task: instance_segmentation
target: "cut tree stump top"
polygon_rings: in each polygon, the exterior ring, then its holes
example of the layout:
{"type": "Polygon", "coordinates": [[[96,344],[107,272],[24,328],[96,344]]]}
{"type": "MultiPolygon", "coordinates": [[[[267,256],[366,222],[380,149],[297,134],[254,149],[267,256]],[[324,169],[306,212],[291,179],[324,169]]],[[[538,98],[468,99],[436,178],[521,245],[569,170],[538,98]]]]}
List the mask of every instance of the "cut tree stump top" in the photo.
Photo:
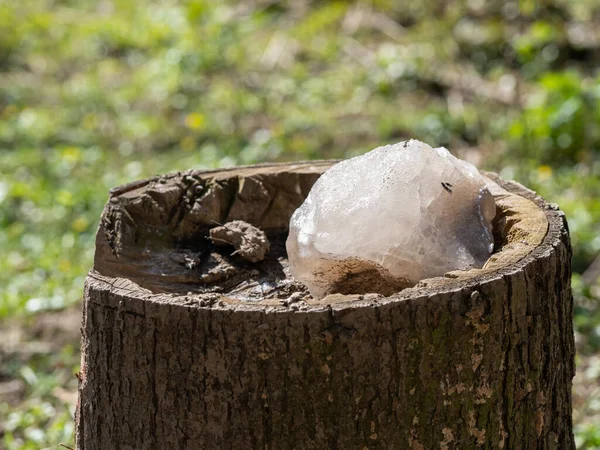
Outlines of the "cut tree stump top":
{"type": "MultiPolygon", "coordinates": [[[[96,242],[96,254],[91,277],[121,287],[129,295],[143,299],[151,296],[154,301],[217,308],[252,309],[269,307],[274,311],[291,308],[319,308],[334,305],[338,307],[364,301],[386,302],[381,294],[331,295],[319,301],[313,300],[304,286],[290,277],[285,249],[288,223],[293,212],[304,200],[317,178],[337,161],[313,161],[307,162],[259,165],[209,171],[186,171],[135,182],[113,189],[102,216],[96,242]],[[264,230],[272,245],[264,261],[252,263],[232,254],[232,248],[214,246],[209,239],[209,229],[234,220],[242,220],[264,230]]],[[[499,277],[523,266],[543,253],[556,241],[562,227],[563,215],[558,209],[518,183],[500,179],[496,174],[483,172],[490,180],[498,212],[494,224],[495,251],[482,269],[451,272],[442,277],[427,279],[394,295],[395,300],[426,296],[474,285],[499,277]]]]}

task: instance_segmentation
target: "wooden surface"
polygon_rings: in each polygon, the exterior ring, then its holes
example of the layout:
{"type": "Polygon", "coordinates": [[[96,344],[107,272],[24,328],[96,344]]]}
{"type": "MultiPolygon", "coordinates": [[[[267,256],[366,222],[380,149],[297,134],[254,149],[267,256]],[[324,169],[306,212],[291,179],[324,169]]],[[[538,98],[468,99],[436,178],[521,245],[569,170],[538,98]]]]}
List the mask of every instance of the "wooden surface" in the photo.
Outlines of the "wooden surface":
{"type": "MultiPolygon", "coordinates": [[[[226,301],[246,300],[274,305],[294,294],[309,303],[313,302],[304,286],[294,282],[288,274],[284,242],[290,216],[302,202],[318,176],[335,163],[329,160],[304,163],[245,167],[199,173],[189,172],[164,176],[114,189],[103,215],[97,236],[94,269],[104,276],[123,277],[154,293],[175,293],[213,296],[218,293],[226,301]],[[238,258],[231,258],[226,252],[211,248],[208,238],[208,229],[233,220],[244,220],[266,231],[273,242],[273,248],[264,264],[245,264],[238,258]]],[[[450,272],[445,278],[457,278],[458,284],[517,262],[540,244],[549,228],[545,214],[531,199],[520,194],[527,190],[513,181],[510,193],[492,180],[500,181],[494,173],[487,173],[498,209],[495,225],[496,250],[483,269],[450,272]]],[[[380,283],[373,283],[375,292],[389,295],[400,290],[383,276],[380,283]]],[[[448,284],[447,279],[429,279],[428,284],[448,284]]]]}
{"type": "MultiPolygon", "coordinates": [[[[498,249],[484,268],[427,280],[393,295],[330,295],[318,303],[285,278],[285,257],[257,269],[242,267],[242,276],[279,278],[275,296],[268,298],[237,296],[234,286],[218,292],[200,279],[208,250],[203,250],[205,232],[215,223],[242,218],[277,237],[320,173],[332,162],[312,162],[171,175],[113,190],[99,229],[95,264],[86,281],[82,349],[82,378],[77,416],[77,445],[79,449],[248,448],[431,449],[507,448],[574,449],[571,419],[571,381],[574,374],[574,355],[569,237],[563,213],[520,185],[487,173],[503,189],[494,193],[500,214],[494,231],[498,249]]],[[[240,275],[238,266],[230,270],[232,279],[240,275]]]]}

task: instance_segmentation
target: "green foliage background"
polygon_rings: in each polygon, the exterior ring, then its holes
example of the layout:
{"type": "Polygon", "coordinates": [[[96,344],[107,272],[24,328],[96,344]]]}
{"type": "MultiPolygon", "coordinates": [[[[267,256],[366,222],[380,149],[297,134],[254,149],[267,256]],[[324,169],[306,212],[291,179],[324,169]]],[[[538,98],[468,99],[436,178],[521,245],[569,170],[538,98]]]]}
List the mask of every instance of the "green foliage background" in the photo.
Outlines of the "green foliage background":
{"type": "MultiPolygon", "coordinates": [[[[503,1],[451,0],[332,2],[245,0],[241,2],[121,0],[0,0],[0,324],[18,323],[28,328],[42,312],[73,307],[81,298],[83,279],[92,262],[94,233],[109,188],[128,181],[171,171],[273,161],[350,157],[383,144],[414,137],[435,146],[442,145],[484,169],[495,170],[534,189],[567,212],[574,248],[576,323],[580,367],[586,367],[576,391],[576,433],[579,448],[600,448],[600,326],[600,282],[589,267],[600,253],[600,58],[600,4],[592,0],[503,1]]],[[[72,442],[72,405],[55,395],[57,386],[73,389],[78,360],[78,341],[63,343],[60,353],[0,353],[0,381],[19,379],[26,384],[26,399],[15,405],[0,399],[0,443],[8,449],[54,447],[60,442],[72,442]]]]}

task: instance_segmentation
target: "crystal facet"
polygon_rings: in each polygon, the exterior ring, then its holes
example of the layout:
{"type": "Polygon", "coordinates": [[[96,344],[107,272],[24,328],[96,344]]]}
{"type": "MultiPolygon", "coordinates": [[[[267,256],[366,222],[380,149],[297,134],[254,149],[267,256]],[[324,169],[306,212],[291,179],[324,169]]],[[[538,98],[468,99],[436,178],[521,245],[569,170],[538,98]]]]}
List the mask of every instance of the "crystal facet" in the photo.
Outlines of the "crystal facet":
{"type": "MultiPolygon", "coordinates": [[[[362,272],[374,270],[385,278],[400,281],[407,286],[416,284],[421,279],[442,275],[450,271],[481,267],[493,251],[492,221],[495,215],[495,204],[482,176],[474,166],[453,156],[444,148],[433,148],[415,139],[377,148],[363,155],[340,162],[324,173],[314,185],[305,201],[294,213],[290,221],[289,236],[286,243],[291,273],[298,280],[307,285],[313,297],[320,298],[329,293],[343,291],[344,280],[349,280],[362,272]]],[[[369,286],[362,286],[356,293],[369,292],[369,286]]]]}

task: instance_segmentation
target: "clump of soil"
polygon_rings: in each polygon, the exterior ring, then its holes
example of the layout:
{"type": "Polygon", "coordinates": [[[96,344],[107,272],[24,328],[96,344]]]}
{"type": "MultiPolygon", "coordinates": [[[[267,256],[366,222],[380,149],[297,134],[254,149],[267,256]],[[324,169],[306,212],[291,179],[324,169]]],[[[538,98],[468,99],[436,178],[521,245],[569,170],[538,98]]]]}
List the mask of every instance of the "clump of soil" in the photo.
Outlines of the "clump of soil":
{"type": "Polygon", "coordinates": [[[236,220],[211,229],[209,233],[210,238],[213,243],[218,246],[229,245],[235,248],[233,255],[238,254],[247,261],[255,263],[263,260],[270,247],[269,241],[265,233],[261,230],[244,221],[236,220]]]}

